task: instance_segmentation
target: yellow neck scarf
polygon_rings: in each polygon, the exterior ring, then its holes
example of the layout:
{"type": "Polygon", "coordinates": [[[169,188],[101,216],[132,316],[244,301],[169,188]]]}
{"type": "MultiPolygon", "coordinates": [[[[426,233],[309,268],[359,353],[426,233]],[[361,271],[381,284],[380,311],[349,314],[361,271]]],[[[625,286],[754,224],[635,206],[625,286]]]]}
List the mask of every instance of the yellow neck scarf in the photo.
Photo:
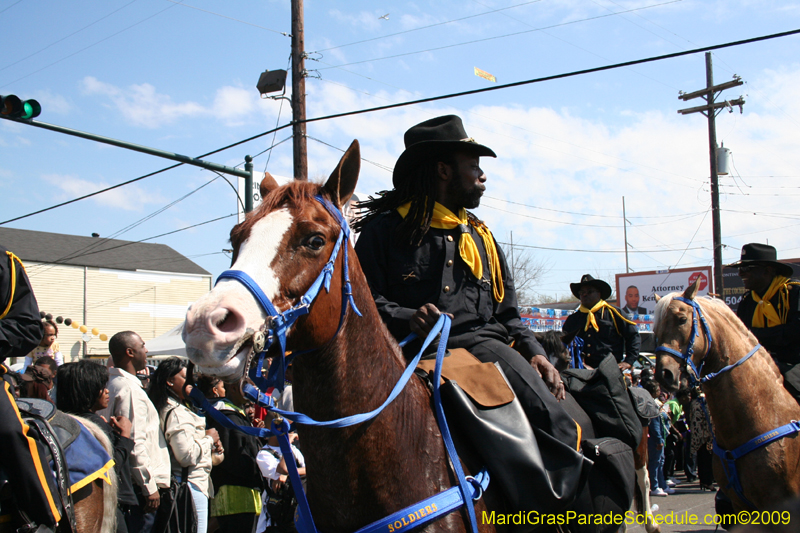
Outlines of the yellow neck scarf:
{"type": "Polygon", "coordinates": [[[785,324],[788,316],[789,278],[781,276],[776,276],[770,285],[762,299],[755,291],[751,291],[751,295],[753,299],[757,304],[753,315],[752,324],[753,327],[770,327],[785,324]],[[772,304],[771,300],[780,291],[777,311],[772,304]]]}
{"type": "Polygon", "coordinates": [[[613,315],[615,315],[627,323],[635,325],[635,323],[621,315],[619,311],[604,300],[600,300],[595,306],[590,309],[582,305],[579,307],[579,312],[587,313],[587,319],[584,331],[588,331],[591,326],[594,330],[599,332],[599,328],[594,313],[600,311],[604,308],[607,308],[612,315],[612,321],[618,334],[620,333],[616,320],[613,320],[613,315]]]}
{"type": "MultiPolygon", "coordinates": [[[[459,242],[459,252],[461,257],[469,267],[475,278],[480,280],[483,275],[483,266],[479,250],[468,229],[470,225],[481,235],[488,258],[494,297],[499,304],[504,298],[504,289],[499,258],[493,237],[489,229],[484,224],[468,218],[465,208],[460,209],[458,216],[436,201],[433,212],[431,227],[438,229],[451,229],[461,226],[461,236],[459,242]]],[[[398,213],[405,219],[410,208],[411,201],[397,208],[398,213]]]]}

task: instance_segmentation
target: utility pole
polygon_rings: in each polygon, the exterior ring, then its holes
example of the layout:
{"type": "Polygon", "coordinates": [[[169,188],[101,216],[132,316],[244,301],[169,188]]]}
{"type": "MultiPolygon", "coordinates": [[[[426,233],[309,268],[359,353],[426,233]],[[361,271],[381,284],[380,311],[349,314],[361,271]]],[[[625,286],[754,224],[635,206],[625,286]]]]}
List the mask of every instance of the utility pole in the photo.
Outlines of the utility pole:
{"type": "Polygon", "coordinates": [[[626,273],[630,272],[628,257],[628,253],[627,230],[627,222],[625,208],[625,198],[623,195],[622,199],[623,217],[624,236],[625,246],[625,255],[626,269],[626,273]]]}
{"type": "Polygon", "coordinates": [[[307,156],[305,99],[305,78],[306,72],[304,66],[305,53],[304,48],[304,29],[303,0],[291,0],[292,46],[292,101],[293,123],[293,150],[294,178],[298,180],[307,180],[307,156]]]}
{"type": "Polygon", "coordinates": [[[686,101],[700,96],[706,101],[706,105],[681,110],[677,112],[684,115],[699,112],[707,116],[708,121],[709,141],[712,218],[713,248],[714,254],[714,290],[717,295],[722,295],[723,287],[723,273],[719,193],[716,152],[717,146],[715,124],[715,117],[722,109],[727,108],[731,113],[734,105],[739,106],[741,114],[745,100],[741,97],[728,101],[715,102],[716,96],[724,90],[734,87],[744,85],[740,77],[735,75],[733,80],[714,86],[711,52],[706,52],[705,56],[707,88],[690,93],[680,93],[679,99],[686,101]]]}

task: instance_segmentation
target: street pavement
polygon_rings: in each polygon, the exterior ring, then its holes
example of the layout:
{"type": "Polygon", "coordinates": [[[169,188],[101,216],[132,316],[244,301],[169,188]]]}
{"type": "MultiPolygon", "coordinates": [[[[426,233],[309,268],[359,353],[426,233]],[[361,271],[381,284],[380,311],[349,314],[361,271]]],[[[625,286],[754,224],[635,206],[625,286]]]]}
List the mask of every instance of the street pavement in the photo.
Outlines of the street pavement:
{"type": "MultiPolygon", "coordinates": [[[[665,497],[659,497],[651,496],[651,505],[658,504],[658,510],[654,512],[660,523],[662,533],[685,532],[701,532],[712,533],[716,531],[716,527],[712,521],[715,514],[714,505],[715,491],[700,491],[699,482],[687,483],[684,475],[676,473],[676,477],[681,483],[675,487],[675,493],[665,497]],[[692,516],[696,517],[697,525],[687,524],[687,516],[690,521],[692,516]],[[703,523],[707,518],[709,525],[703,523]]],[[[627,533],[645,533],[644,526],[634,525],[627,528],[627,533]]],[[[723,532],[721,526],[718,531],[723,532]]]]}

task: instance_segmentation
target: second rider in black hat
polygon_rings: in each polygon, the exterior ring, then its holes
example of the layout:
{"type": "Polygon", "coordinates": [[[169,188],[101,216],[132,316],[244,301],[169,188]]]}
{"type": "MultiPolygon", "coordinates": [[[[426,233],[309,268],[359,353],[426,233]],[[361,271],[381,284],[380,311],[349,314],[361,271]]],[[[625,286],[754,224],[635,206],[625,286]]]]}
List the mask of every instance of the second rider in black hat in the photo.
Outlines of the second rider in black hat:
{"type": "Polygon", "coordinates": [[[606,356],[611,355],[617,360],[621,369],[629,369],[638,356],[641,342],[636,324],[625,317],[621,310],[605,301],[611,294],[611,288],[605,281],[593,278],[590,274],[585,274],[579,283],[570,283],[572,294],[580,299],[581,305],[578,311],[567,317],[562,328],[565,335],[574,334],[584,341],[581,352],[585,364],[595,369],[606,356]]]}

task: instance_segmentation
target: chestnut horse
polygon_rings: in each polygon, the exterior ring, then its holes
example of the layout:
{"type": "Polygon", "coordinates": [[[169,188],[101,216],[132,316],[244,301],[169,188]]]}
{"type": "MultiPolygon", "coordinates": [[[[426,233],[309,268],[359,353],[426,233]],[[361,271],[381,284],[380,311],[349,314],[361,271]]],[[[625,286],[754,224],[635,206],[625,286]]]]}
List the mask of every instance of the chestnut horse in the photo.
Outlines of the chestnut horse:
{"type": "Polygon", "coordinates": [[[800,418],[800,406],[783,386],[782,377],[771,356],[722,300],[703,297],[695,299],[698,287],[696,281],[683,293],[673,293],[658,300],[655,312],[655,330],[658,340],[656,377],[664,388],[673,392],[695,380],[701,381],[713,425],[715,443],[714,474],[723,491],[733,502],[735,510],[760,509],[800,494],[800,437],[793,427],[800,418]],[[740,447],[751,442],[755,448],[747,453],[740,447]],[[720,454],[728,456],[731,460],[721,461],[720,454]]]}
{"type": "MultiPolygon", "coordinates": [[[[300,425],[298,429],[307,465],[307,496],[314,522],[320,531],[350,533],[455,485],[441,435],[430,405],[430,393],[420,380],[412,379],[394,401],[369,422],[338,429],[300,425]]],[[[382,404],[408,364],[379,316],[373,298],[351,245],[345,240],[343,252],[332,259],[329,289],[321,290],[306,313],[291,326],[286,338],[286,351],[311,351],[298,356],[293,362],[293,393],[295,410],[318,420],[331,420],[371,411],[382,404]],[[343,295],[345,261],[352,284],[352,300],[362,316],[358,317],[343,295]],[[339,327],[343,304],[347,310],[339,327]]],[[[340,236],[340,223],[315,196],[319,195],[341,210],[355,189],[360,165],[359,144],[354,141],[324,186],[299,180],[279,188],[269,174],[261,184],[262,205],[231,231],[233,269],[247,273],[279,312],[296,306],[328,262],[340,236]]],[[[231,383],[241,380],[250,363],[255,333],[262,330],[268,315],[251,293],[237,280],[223,278],[188,310],[184,332],[188,355],[204,374],[216,375],[231,383]]],[[[427,525],[424,531],[466,531],[463,508],[427,525]]],[[[480,519],[485,508],[485,496],[474,505],[480,532],[492,532],[495,526],[480,519]]],[[[281,354],[274,344],[267,356],[281,354]]]]}

